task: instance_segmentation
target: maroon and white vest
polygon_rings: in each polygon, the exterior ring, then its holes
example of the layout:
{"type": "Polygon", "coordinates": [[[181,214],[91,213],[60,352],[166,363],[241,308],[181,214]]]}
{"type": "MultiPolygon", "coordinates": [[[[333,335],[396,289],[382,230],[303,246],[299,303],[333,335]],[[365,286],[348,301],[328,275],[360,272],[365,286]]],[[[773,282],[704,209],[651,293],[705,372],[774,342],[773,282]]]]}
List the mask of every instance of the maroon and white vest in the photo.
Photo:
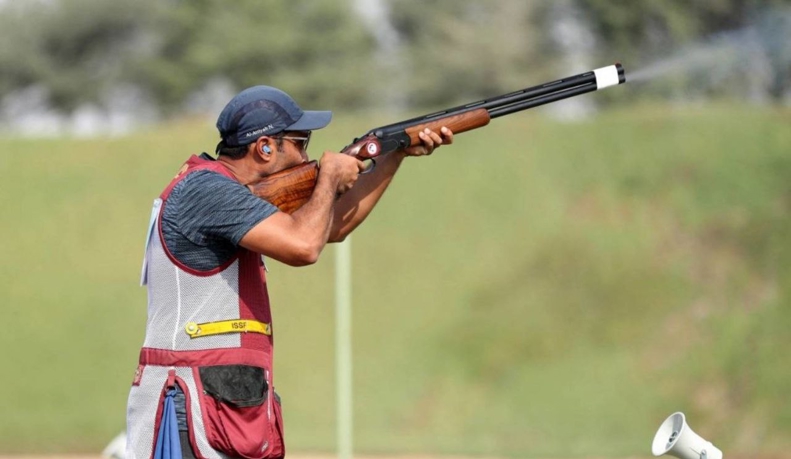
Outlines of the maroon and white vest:
{"type": "Polygon", "coordinates": [[[162,413],[162,401],[167,388],[178,384],[185,394],[190,443],[198,459],[237,457],[253,459],[284,457],[281,410],[275,396],[272,375],[273,345],[270,308],[262,259],[260,255],[240,247],[234,256],[221,266],[210,271],[197,271],[182,264],[168,250],[163,242],[161,216],[173,187],[192,172],[208,169],[235,179],[222,164],[192,156],[154,203],[141,281],[148,288],[148,316],[145,339],[129,398],[127,414],[127,459],[149,459],[153,457],[153,449],[162,413]]]}

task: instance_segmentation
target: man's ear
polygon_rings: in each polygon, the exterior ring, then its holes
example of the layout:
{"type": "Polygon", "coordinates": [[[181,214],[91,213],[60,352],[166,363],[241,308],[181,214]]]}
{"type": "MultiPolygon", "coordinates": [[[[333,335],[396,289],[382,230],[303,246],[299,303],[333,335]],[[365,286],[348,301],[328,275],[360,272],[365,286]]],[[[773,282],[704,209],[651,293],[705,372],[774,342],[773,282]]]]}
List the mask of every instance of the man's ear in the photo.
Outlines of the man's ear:
{"type": "Polygon", "coordinates": [[[257,139],[253,146],[254,150],[254,154],[261,159],[265,161],[269,161],[271,159],[271,155],[273,151],[272,142],[270,137],[265,136],[257,139]]]}

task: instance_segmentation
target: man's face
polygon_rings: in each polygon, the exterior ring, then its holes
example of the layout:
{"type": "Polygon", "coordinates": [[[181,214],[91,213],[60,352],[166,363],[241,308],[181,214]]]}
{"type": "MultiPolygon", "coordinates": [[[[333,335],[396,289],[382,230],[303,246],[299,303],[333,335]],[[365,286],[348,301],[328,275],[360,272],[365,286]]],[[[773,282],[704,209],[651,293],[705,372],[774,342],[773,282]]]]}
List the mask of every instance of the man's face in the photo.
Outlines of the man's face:
{"type": "Polygon", "coordinates": [[[293,165],[310,161],[307,154],[307,149],[311,135],[311,131],[285,131],[281,137],[283,146],[282,150],[289,162],[293,159],[293,165]]]}

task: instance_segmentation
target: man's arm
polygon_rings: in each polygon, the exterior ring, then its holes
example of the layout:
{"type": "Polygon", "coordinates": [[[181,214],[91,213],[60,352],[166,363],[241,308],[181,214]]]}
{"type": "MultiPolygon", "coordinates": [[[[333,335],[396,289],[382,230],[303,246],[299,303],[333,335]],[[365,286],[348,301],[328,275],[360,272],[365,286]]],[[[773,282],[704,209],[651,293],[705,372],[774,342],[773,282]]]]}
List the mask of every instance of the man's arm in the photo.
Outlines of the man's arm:
{"type": "Polygon", "coordinates": [[[261,221],[242,237],[239,244],[245,248],[272,258],[292,266],[303,266],[316,262],[328,239],[332,225],[337,195],[347,192],[353,185],[359,173],[365,167],[361,162],[350,156],[326,153],[322,158],[320,171],[315,189],[309,201],[303,206],[291,215],[284,212],[278,212],[261,221]]]}
{"type": "Polygon", "coordinates": [[[444,126],[441,130],[442,137],[434,131],[427,130],[419,134],[422,141],[422,145],[396,151],[378,158],[375,169],[370,173],[360,176],[353,189],[341,197],[335,206],[333,223],[329,236],[329,242],[340,242],[367,218],[391,182],[401,163],[406,156],[419,156],[430,155],[439,145],[452,143],[453,133],[444,126]]]}

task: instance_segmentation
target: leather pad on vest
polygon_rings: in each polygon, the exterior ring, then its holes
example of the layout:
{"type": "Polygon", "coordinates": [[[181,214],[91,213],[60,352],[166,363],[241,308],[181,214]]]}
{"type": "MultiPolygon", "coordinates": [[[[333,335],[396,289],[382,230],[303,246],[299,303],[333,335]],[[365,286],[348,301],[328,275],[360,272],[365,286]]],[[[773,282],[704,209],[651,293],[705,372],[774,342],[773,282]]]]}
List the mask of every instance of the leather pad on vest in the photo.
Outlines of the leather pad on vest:
{"type": "Polygon", "coordinates": [[[266,400],[268,386],[263,368],[244,365],[221,365],[217,366],[199,367],[199,373],[203,387],[207,394],[224,403],[235,406],[242,407],[259,406],[266,400]]]}

